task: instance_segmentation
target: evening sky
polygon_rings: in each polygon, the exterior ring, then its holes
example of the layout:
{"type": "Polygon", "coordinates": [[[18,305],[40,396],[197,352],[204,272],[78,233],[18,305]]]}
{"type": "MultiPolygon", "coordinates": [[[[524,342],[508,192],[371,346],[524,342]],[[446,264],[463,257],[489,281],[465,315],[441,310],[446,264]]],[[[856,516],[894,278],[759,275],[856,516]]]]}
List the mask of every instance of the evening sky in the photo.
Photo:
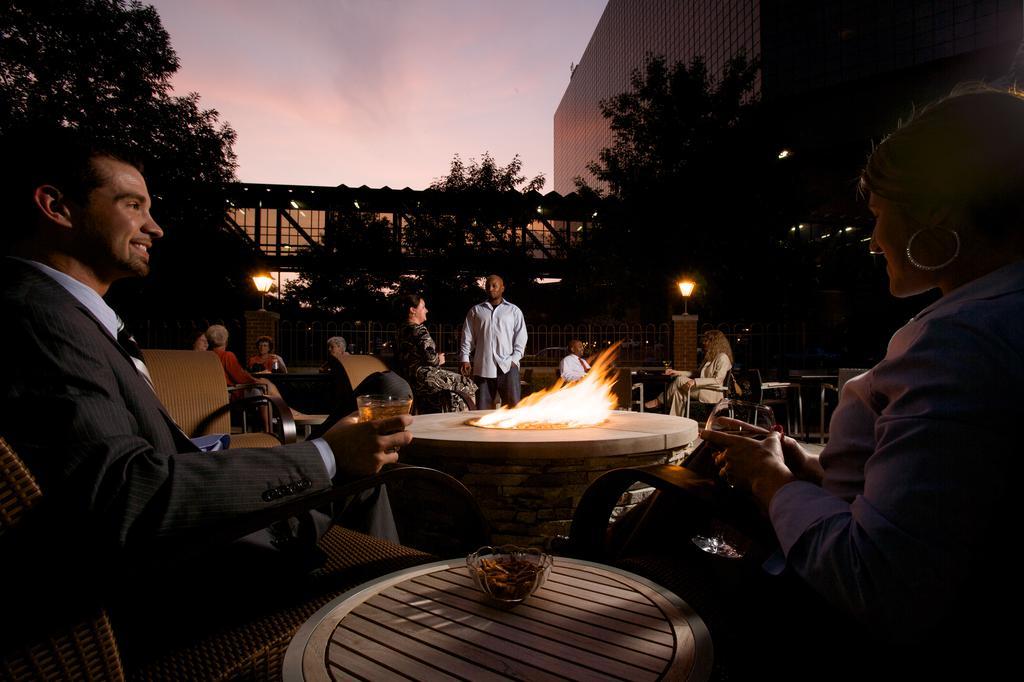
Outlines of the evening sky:
{"type": "Polygon", "coordinates": [[[553,114],[569,81],[571,63],[579,61],[607,0],[179,0],[147,0],[156,7],[182,64],[173,82],[176,93],[199,92],[203,108],[214,108],[237,132],[238,177],[241,181],[291,184],[410,187],[420,190],[445,173],[455,152],[467,161],[488,150],[502,165],[519,153],[528,177],[544,172],[547,192],[552,188],[553,114]]]}

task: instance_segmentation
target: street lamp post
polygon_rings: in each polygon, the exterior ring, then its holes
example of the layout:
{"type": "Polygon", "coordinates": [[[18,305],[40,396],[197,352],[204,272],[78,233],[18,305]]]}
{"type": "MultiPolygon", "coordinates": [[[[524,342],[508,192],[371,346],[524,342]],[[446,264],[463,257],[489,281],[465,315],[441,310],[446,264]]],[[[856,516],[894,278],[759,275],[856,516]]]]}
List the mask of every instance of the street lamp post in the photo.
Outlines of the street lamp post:
{"type": "Polygon", "coordinates": [[[684,315],[688,315],[688,299],[692,294],[696,285],[694,281],[688,279],[680,281],[677,283],[684,300],[684,315]]]}
{"type": "Polygon", "coordinates": [[[274,280],[267,272],[262,272],[252,276],[252,280],[256,289],[261,293],[261,310],[265,310],[265,294],[270,291],[274,280]]]}

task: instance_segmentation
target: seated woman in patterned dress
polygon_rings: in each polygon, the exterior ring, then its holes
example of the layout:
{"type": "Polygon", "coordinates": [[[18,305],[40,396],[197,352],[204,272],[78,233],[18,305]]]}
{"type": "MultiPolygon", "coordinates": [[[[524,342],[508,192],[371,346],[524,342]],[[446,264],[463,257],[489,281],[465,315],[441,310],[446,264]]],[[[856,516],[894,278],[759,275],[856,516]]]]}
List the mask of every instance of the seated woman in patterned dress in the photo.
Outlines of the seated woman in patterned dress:
{"type": "Polygon", "coordinates": [[[442,368],[446,354],[437,352],[436,346],[425,324],[428,311],[424,299],[415,293],[400,296],[398,307],[406,321],[398,332],[397,369],[412,385],[419,409],[424,407],[423,403],[445,411],[462,411],[475,409],[474,397],[476,392],[476,386],[472,379],[442,368]]]}

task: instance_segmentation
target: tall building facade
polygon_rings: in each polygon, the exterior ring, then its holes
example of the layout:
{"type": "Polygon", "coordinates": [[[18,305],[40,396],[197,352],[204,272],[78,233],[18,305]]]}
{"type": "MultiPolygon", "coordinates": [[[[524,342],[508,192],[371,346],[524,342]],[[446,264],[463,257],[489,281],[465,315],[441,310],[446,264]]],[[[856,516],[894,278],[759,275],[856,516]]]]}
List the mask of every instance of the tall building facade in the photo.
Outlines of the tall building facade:
{"type": "Polygon", "coordinates": [[[597,159],[599,151],[612,143],[612,135],[600,109],[600,101],[628,90],[632,72],[641,66],[648,54],[665,55],[670,63],[702,54],[711,73],[719,72],[731,56],[742,50],[752,57],[760,54],[759,0],[609,0],[584,53],[571,78],[554,116],[554,191],[564,195],[575,190],[574,179],[578,176],[593,178],[586,169],[587,164],[597,159]]]}
{"type": "Polygon", "coordinates": [[[863,109],[870,120],[854,132],[871,134],[889,125],[900,112],[890,113],[891,107],[908,109],[912,99],[933,98],[960,80],[998,78],[1009,68],[1024,32],[1024,3],[1020,0],[610,0],[554,114],[554,190],[562,194],[574,191],[577,176],[593,181],[586,167],[613,138],[600,109],[600,101],[629,90],[631,73],[642,66],[647,54],[664,55],[670,63],[702,56],[712,74],[719,74],[731,56],[741,51],[762,61],[762,77],[757,87],[763,99],[781,109],[799,106],[799,112],[781,117],[793,121],[816,119],[841,106],[849,117],[863,109]],[[880,109],[876,91],[887,100],[880,109]]]}

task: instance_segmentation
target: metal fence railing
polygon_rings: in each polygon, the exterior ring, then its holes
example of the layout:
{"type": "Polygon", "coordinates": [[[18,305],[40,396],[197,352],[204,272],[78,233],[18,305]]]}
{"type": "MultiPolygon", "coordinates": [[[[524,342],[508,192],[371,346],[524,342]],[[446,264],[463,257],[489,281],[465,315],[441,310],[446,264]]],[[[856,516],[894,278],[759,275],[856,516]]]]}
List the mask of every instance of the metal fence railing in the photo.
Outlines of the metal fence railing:
{"type": "MultiPolygon", "coordinates": [[[[618,363],[631,366],[657,366],[672,360],[672,326],[668,323],[643,324],[527,324],[528,341],[523,363],[527,367],[557,366],[572,339],[581,339],[586,345],[588,354],[602,350],[616,342],[621,342],[618,363]]],[[[785,377],[790,370],[835,368],[840,360],[836,354],[825,351],[812,339],[805,324],[723,322],[701,324],[701,330],[718,329],[726,334],[732,347],[736,366],[761,369],[766,376],[785,377]]],[[[399,327],[397,323],[337,321],[301,321],[281,320],[275,349],[291,367],[317,367],[327,359],[326,342],[330,337],[341,336],[346,339],[349,352],[356,354],[368,353],[387,356],[393,353],[399,327]]],[[[244,321],[237,319],[153,320],[134,322],[131,329],[142,348],[190,348],[196,334],[214,323],[226,325],[231,336],[229,347],[240,353],[245,351],[244,321]]],[[[448,354],[448,365],[457,362],[463,325],[428,323],[426,323],[439,350],[448,354]]]]}
{"type": "Polygon", "coordinates": [[[834,367],[838,361],[838,355],[824,351],[814,343],[809,342],[807,326],[803,323],[784,324],[770,323],[766,324],[731,322],[714,324],[706,323],[701,326],[701,332],[716,329],[725,333],[732,347],[735,365],[744,368],[757,368],[767,377],[785,378],[793,369],[810,369],[834,367]]]}
{"type": "MultiPolygon", "coordinates": [[[[619,361],[623,363],[657,365],[671,358],[671,328],[668,323],[658,324],[589,325],[527,325],[528,340],[523,366],[556,366],[566,353],[569,342],[578,338],[586,344],[588,353],[598,351],[621,340],[619,361]]],[[[318,365],[326,359],[326,342],[329,337],[341,336],[346,339],[349,353],[393,354],[399,325],[395,323],[318,321],[314,322],[281,321],[277,349],[290,365],[301,366],[318,365]]],[[[449,362],[456,361],[461,341],[462,325],[427,323],[428,328],[439,351],[447,353],[449,362]]]]}

